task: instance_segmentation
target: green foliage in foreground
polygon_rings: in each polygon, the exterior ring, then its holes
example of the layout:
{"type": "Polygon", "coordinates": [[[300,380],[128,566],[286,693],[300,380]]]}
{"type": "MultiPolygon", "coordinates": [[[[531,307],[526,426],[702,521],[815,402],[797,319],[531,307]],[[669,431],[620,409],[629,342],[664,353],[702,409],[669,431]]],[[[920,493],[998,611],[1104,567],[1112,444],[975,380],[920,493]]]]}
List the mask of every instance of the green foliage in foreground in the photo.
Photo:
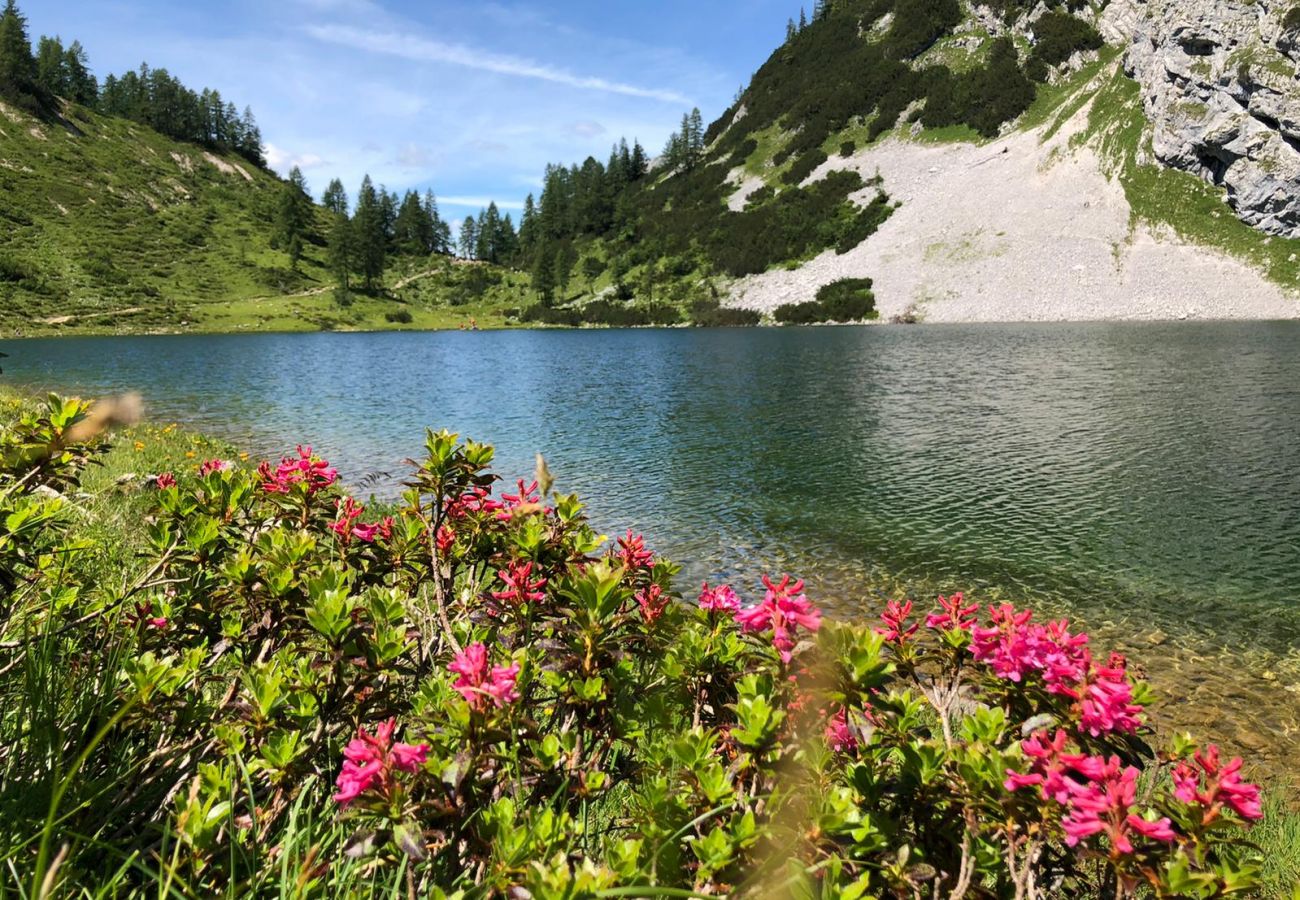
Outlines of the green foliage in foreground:
{"type": "MultiPolygon", "coordinates": [[[[795,582],[770,583],[764,603],[741,610],[729,589],[710,589],[688,605],[671,588],[676,569],[630,535],[611,547],[586,524],[577,498],[556,494],[541,463],[538,484],[494,493],[490,448],[434,433],[394,515],[366,513],[338,491],[335,471],[308,451],[259,470],[204,457],[216,448],[169,428],[137,432],[104,457],[103,419],[81,402],[52,399],[45,407],[10,407],[0,441],[0,577],[9,585],[0,608],[0,893],[28,896],[244,897],[493,896],[1121,897],[1145,883],[1164,896],[1216,897],[1249,889],[1260,852],[1239,840],[1246,793],[1214,809],[1170,795],[1167,767],[1192,751],[1186,740],[1155,760],[1135,733],[1080,730],[1089,713],[1033,676],[1018,684],[996,676],[972,648],[998,645],[997,633],[970,632],[959,596],[919,634],[905,607],[891,606],[878,630],[825,623],[795,582]],[[1071,849],[1063,840],[1061,807],[1032,789],[1008,790],[1009,774],[1037,771],[1020,738],[1056,730],[1087,758],[1146,770],[1138,796],[1119,800],[1121,815],[1071,849]],[[99,518],[108,506],[129,508],[139,525],[117,551],[99,518]]],[[[1294,854],[1295,826],[1282,817],[1255,832],[1294,854]]],[[[1146,690],[1126,680],[1125,717],[1146,690]]],[[[1088,832],[1082,805],[1072,831],[1088,832]]]]}

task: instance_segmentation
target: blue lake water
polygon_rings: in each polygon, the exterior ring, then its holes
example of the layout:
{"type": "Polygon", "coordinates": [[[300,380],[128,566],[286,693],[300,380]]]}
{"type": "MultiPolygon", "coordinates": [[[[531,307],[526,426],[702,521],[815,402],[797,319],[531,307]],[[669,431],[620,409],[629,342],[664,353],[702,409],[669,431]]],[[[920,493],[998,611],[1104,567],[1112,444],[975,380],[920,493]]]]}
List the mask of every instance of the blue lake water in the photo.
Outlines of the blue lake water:
{"type": "Polygon", "coordinates": [[[445,427],[496,445],[503,476],[530,474],[535,452],[544,452],[563,490],[582,493],[598,526],[609,531],[631,527],[686,565],[689,578],[739,575],[742,586],[767,569],[808,574],[829,607],[852,613],[889,576],[910,584],[1031,595],[1072,608],[1089,621],[1195,635],[1208,646],[1248,647],[1285,657],[1300,641],[1300,326],[1292,322],[709,330],[261,335],[41,339],[5,342],[5,379],[19,385],[75,389],[86,394],[139,390],[155,420],[189,423],[268,456],[311,442],[355,482],[376,472],[381,494],[401,478],[404,458],[420,452],[424,426],[445,427]]]}

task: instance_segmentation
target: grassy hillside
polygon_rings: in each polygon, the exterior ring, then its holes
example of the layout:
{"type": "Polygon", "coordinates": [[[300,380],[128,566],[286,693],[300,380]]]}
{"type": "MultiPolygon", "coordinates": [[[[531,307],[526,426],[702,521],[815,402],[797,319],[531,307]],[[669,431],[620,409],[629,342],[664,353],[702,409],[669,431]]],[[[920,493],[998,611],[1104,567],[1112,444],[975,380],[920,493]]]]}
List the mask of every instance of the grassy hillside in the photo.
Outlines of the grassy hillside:
{"type": "Polygon", "coordinates": [[[518,279],[495,272],[487,279],[462,274],[446,260],[403,260],[391,267],[384,296],[355,295],[345,305],[337,301],[325,262],[325,212],[315,208],[316,222],[296,271],[286,253],[271,247],[271,226],[284,183],[238,156],[219,156],[192,144],[175,142],[141,125],[69,105],[60,119],[38,120],[9,106],[0,107],[0,333],[17,334],[170,330],[299,330],[410,327],[456,327],[473,319],[483,326],[504,324],[503,308],[518,304],[518,279]]]}

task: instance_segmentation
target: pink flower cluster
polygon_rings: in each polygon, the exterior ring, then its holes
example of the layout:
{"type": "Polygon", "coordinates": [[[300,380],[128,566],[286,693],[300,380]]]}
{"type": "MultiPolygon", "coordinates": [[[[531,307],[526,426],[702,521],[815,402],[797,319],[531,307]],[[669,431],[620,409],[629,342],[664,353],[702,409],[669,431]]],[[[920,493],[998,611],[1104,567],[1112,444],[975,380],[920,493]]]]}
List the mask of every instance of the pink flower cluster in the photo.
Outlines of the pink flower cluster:
{"type": "Polygon", "coordinates": [[[498,571],[498,578],[505,584],[505,589],[490,593],[494,599],[510,603],[515,606],[521,606],[528,602],[539,602],[545,598],[544,589],[549,581],[545,578],[531,579],[534,566],[533,561],[511,560],[506,569],[498,571]]]}
{"type": "Polygon", "coordinates": [[[1067,807],[1061,821],[1069,846],[1075,846],[1086,838],[1103,833],[1108,837],[1114,854],[1129,854],[1133,852],[1133,834],[1165,842],[1173,842],[1177,837],[1168,818],[1152,821],[1136,814],[1134,810],[1138,770],[1134,767],[1123,767],[1118,757],[1104,758],[1065,752],[1069,742],[1067,734],[1059,728],[1051,739],[1043,731],[1022,742],[1022,749],[1032,761],[1030,772],[1023,774],[1009,772],[1004,785],[1007,790],[1014,791],[1028,787],[1038,787],[1044,799],[1050,799],[1067,807]]]}
{"type": "Polygon", "coordinates": [[[296,485],[304,485],[307,493],[313,494],[333,484],[338,478],[337,470],[329,465],[326,461],[314,455],[311,447],[297,446],[298,458],[284,457],[273,471],[269,462],[264,462],[259,466],[258,471],[264,492],[276,494],[290,494],[296,485]]]}
{"type": "Polygon", "coordinates": [[[699,602],[699,607],[705,611],[726,613],[733,616],[742,609],[739,597],[731,587],[723,585],[711,589],[706,581],[702,586],[699,602]]]}
{"type": "Polygon", "coordinates": [[[358,728],[357,736],[343,750],[345,761],[336,783],[339,790],[333,798],[342,805],[347,806],[365,793],[374,792],[386,796],[391,792],[396,771],[413,773],[426,761],[429,749],[426,744],[414,745],[393,742],[392,737],[395,727],[395,719],[377,725],[374,736],[367,734],[363,726],[358,728]]]}
{"type": "Polygon", "coordinates": [[[978,619],[979,604],[964,605],[964,593],[958,592],[946,598],[941,595],[937,599],[942,612],[928,615],[926,621],[927,629],[953,631],[959,630],[971,631],[978,619]]]}
{"type": "Polygon", "coordinates": [[[850,753],[856,750],[858,746],[858,738],[850,726],[847,708],[841,707],[838,712],[829,719],[825,733],[825,738],[829,747],[837,753],[850,753]]]}
{"type": "Polygon", "coordinates": [[[394,521],[391,516],[374,523],[363,523],[358,520],[364,513],[364,506],[359,505],[350,497],[346,497],[337,503],[338,519],[328,527],[340,538],[345,547],[354,538],[364,543],[373,543],[377,538],[388,539],[392,537],[394,521]]]}
{"type": "Polygon", "coordinates": [[[620,560],[622,566],[630,571],[652,568],[654,564],[655,554],[645,546],[644,536],[635,535],[629,530],[625,537],[618,538],[615,557],[620,560]]]}
{"type": "Polygon", "coordinates": [[[520,667],[517,663],[510,666],[489,666],[488,652],[484,644],[476,643],[468,646],[448,666],[449,671],[459,676],[453,685],[473,710],[481,712],[492,706],[501,708],[520,699],[515,686],[520,667]]]}
{"type": "Polygon", "coordinates": [[[652,624],[662,616],[669,603],[669,597],[658,584],[651,584],[636,593],[635,598],[646,622],[652,624]]]}
{"type": "Polygon", "coordinates": [[[486,512],[497,513],[503,509],[503,504],[491,498],[489,489],[478,487],[448,502],[446,513],[448,518],[452,520],[459,520],[464,518],[472,512],[486,512]]]}
{"type": "Polygon", "coordinates": [[[904,643],[912,638],[920,626],[914,623],[909,626],[906,624],[913,611],[913,602],[909,600],[902,604],[891,600],[880,617],[885,626],[875,628],[877,633],[883,636],[887,642],[898,644],[904,643]]]}
{"type": "Polygon", "coordinates": [[[162,490],[177,486],[177,481],[174,475],[169,472],[165,472],[156,476],[154,480],[157,489],[162,490]]]}
{"type": "Polygon", "coordinates": [[[154,630],[167,630],[170,621],[165,617],[155,616],[152,602],[136,602],[135,607],[135,615],[126,617],[134,624],[143,624],[154,630]]]}
{"type": "Polygon", "coordinates": [[[1081,729],[1095,736],[1116,732],[1132,733],[1141,725],[1142,706],[1133,703],[1133,690],[1128,680],[1125,659],[1118,654],[1112,655],[1106,666],[1094,665],[1087,634],[1071,634],[1065,620],[1043,624],[1033,623],[1031,611],[1018,611],[1008,604],[990,608],[992,627],[973,627],[971,651],[976,659],[987,664],[998,677],[1019,683],[1032,674],[1040,675],[1050,692],[1068,697],[1076,702],[1081,729]]]}
{"type": "Polygon", "coordinates": [[[231,462],[220,459],[214,459],[204,462],[199,468],[199,473],[200,477],[206,477],[212,473],[229,471],[233,466],[231,462]]]}
{"type": "Polygon", "coordinates": [[[541,510],[548,514],[552,511],[541,506],[538,481],[534,480],[531,484],[526,484],[524,480],[517,480],[517,492],[512,494],[506,493],[501,494],[503,503],[498,506],[497,519],[504,521],[509,521],[516,515],[529,513],[541,510]]]}
{"type": "Polygon", "coordinates": [[[1173,770],[1174,795],[1182,803],[1203,807],[1203,824],[1208,825],[1220,816],[1223,807],[1230,808],[1245,820],[1254,821],[1263,818],[1259,787],[1241,780],[1240,773],[1243,761],[1238,757],[1223,765],[1217,745],[1210,745],[1204,753],[1197,751],[1191,760],[1181,761],[1173,770]]]}
{"type": "Polygon", "coordinates": [[[778,651],[783,662],[789,663],[793,656],[793,650],[797,643],[796,636],[800,628],[813,633],[819,630],[821,622],[821,613],[803,594],[804,584],[803,580],[793,581],[787,574],[778,585],[765,575],[762,579],[767,589],[764,601],[758,605],[739,611],[735,617],[743,631],[750,633],[772,631],[772,643],[778,651]]]}

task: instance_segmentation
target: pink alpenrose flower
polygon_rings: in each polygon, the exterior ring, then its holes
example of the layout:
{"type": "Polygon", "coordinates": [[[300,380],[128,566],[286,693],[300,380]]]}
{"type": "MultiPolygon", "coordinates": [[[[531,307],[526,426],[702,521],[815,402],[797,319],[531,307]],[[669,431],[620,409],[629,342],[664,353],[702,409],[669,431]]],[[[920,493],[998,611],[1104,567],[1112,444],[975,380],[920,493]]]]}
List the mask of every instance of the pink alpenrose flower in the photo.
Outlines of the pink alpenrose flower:
{"type": "Polygon", "coordinates": [[[736,621],[746,633],[759,633],[771,630],[773,644],[783,662],[788,664],[793,657],[793,650],[797,643],[797,633],[800,628],[813,633],[820,629],[821,613],[803,594],[804,582],[792,580],[787,574],[779,584],[774,584],[768,576],[762,578],[767,590],[764,601],[758,605],[742,610],[736,614],[736,621]]]}
{"type": "Polygon", "coordinates": [[[490,706],[501,708],[520,699],[515,687],[520,668],[517,663],[510,666],[489,666],[488,650],[483,643],[475,643],[466,647],[448,666],[449,671],[459,676],[452,686],[476,712],[483,712],[490,706]]]}
{"type": "Polygon", "coordinates": [[[723,612],[734,616],[741,608],[741,603],[739,597],[731,587],[723,585],[711,589],[706,581],[702,586],[699,601],[699,607],[704,610],[712,612],[723,612]]]}
{"type": "Polygon", "coordinates": [[[391,719],[376,726],[374,735],[368,734],[364,727],[359,727],[356,736],[343,751],[345,760],[336,784],[339,789],[333,798],[342,805],[347,806],[363,795],[372,792],[387,797],[395,784],[394,772],[413,773],[426,761],[429,749],[425,744],[415,745],[392,742],[392,737],[395,727],[395,720],[391,719]]]}

